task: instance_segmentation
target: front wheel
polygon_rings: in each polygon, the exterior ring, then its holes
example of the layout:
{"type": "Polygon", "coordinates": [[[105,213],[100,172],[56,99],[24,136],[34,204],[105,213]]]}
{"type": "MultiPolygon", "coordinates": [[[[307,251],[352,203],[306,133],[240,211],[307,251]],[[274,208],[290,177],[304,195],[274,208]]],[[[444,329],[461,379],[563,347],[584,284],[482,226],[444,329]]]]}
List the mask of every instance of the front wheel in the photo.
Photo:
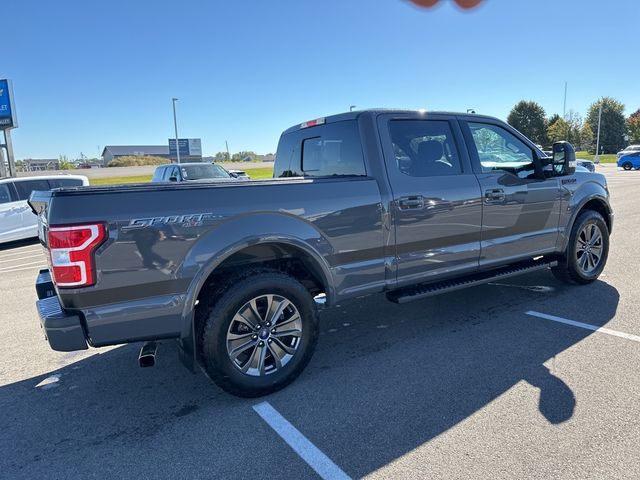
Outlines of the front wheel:
{"type": "Polygon", "coordinates": [[[586,210],[579,215],[574,224],[571,232],[567,249],[563,258],[556,267],[552,268],[552,272],[558,279],[571,284],[587,284],[595,281],[604,269],[608,257],[609,243],[609,232],[605,221],[599,213],[591,210],[586,210]]]}
{"type": "Polygon", "coordinates": [[[292,277],[279,272],[263,270],[245,277],[234,283],[215,300],[209,311],[205,312],[200,344],[201,359],[206,372],[215,383],[229,393],[243,397],[257,397],[277,391],[292,382],[304,369],[312,357],[318,339],[318,323],[314,301],[307,289],[292,277]]]}
{"type": "Polygon", "coordinates": [[[628,171],[632,169],[633,167],[633,165],[629,162],[625,162],[622,166],[622,168],[626,171],[628,171]]]}

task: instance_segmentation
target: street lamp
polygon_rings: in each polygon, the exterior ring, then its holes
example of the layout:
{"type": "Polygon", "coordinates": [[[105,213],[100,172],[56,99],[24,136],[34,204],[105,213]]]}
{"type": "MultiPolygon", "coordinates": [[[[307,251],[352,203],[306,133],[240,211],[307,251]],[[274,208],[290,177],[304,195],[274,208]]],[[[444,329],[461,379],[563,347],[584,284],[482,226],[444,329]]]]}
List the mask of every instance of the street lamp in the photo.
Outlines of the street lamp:
{"type": "Polygon", "coordinates": [[[173,99],[172,97],[173,113],[174,123],[175,139],[176,145],[177,163],[180,164],[180,153],[179,149],[178,132],[177,126],[176,107],[176,102],[179,99],[174,97],[173,99]]]}
{"type": "Polygon", "coordinates": [[[351,105],[350,108],[350,112],[352,112],[356,107],[356,105],[351,105]]]}

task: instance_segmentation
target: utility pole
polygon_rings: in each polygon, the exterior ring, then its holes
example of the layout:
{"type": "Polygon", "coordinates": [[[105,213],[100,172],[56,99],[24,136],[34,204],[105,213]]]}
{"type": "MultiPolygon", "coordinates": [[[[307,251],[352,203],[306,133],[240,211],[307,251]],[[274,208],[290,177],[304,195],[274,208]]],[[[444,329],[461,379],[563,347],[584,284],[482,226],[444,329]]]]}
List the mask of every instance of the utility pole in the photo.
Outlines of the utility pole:
{"type": "Polygon", "coordinates": [[[230,153],[229,152],[228,141],[225,140],[226,149],[227,155],[227,161],[231,161],[230,153]]]}
{"type": "Polygon", "coordinates": [[[178,130],[177,126],[176,107],[176,101],[178,101],[178,98],[173,97],[175,98],[172,98],[173,110],[174,125],[175,137],[176,145],[177,163],[180,164],[180,153],[179,149],[178,130]]]}
{"type": "Polygon", "coordinates": [[[566,107],[567,89],[567,82],[565,82],[564,96],[563,109],[563,120],[566,120],[566,107]]]}
{"type": "Polygon", "coordinates": [[[600,138],[601,125],[602,103],[602,99],[600,102],[598,120],[597,137],[596,154],[594,159],[596,164],[599,162],[600,138]]]}

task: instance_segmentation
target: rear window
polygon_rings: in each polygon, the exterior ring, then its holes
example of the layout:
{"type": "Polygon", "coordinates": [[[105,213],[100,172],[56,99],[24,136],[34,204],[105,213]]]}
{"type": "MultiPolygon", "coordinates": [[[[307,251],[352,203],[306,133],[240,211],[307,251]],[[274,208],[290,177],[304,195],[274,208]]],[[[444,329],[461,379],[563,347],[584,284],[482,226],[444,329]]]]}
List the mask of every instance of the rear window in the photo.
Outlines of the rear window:
{"type": "Polygon", "coordinates": [[[356,121],[344,121],[319,126],[294,132],[282,137],[276,157],[276,165],[275,176],[285,177],[290,176],[319,177],[346,176],[366,176],[366,170],[356,121]]]}
{"type": "Polygon", "coordinates": [[[9,184],[0,184],[0,204],[13,202],[12,201],[11,192],[9,188],[9,184]]]}
{"type": "Polygon", "coordinates": [[[84,185],[82,179],[59,178],[61,179],[49,179],[48,182],[51,189],[66,187],[75,187],[84,185]]]}
{"type": "Polygon", "coordinates": [[[45,179],[35,179],[33,180],[19,181],[15,181],[14,186],[17,191],[19,200],[27,200],[31,194],[32,191],[46,191],[50,190],[49,182],[45,179]]]}

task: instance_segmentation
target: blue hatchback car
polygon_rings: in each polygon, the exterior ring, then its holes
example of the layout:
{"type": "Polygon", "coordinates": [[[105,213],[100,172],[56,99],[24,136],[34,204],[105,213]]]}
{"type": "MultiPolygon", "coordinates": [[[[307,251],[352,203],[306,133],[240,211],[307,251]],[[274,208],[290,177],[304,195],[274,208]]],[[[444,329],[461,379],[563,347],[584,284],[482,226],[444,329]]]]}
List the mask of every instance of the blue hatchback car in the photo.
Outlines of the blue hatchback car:
{"type": "Polygon", "coordinates": [[[640,170],[640,151],[634,152],[623,156],[618,159],[617,163],[618,167],[622,167],[626,171],[633,169],[640,170]]]}

